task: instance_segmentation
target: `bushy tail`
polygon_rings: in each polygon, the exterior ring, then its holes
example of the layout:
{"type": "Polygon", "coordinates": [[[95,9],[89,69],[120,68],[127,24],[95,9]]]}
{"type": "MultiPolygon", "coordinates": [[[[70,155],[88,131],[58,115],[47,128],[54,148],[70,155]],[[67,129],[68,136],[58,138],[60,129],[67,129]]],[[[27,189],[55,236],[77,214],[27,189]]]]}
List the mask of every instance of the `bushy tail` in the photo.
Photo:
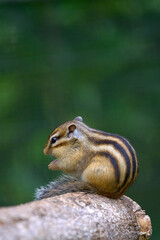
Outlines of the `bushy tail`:
{"type": "Polygon", "coordinates": [[[82,192],[93,193],[97,192],[96,189],[89,184],[85,182],[81,181],[74,177],[70,176],[63,175],[63,176],[59,178],[59,179],[53,182],[50,182],[47,186],[43,187],[43,186],[37,189],[36,188],[35,196],[36,200],[41,200],[39,199],[47,198],[64,194],[70,192],[82,192]]]}

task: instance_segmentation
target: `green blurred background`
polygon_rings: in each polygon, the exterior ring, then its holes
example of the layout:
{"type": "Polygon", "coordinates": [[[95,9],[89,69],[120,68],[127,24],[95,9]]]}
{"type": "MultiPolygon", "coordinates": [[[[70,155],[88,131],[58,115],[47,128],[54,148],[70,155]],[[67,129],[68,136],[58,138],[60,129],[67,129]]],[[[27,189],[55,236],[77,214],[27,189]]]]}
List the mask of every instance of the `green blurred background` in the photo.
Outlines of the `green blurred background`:
{"type": "Polygon", "coordinates": [[[34,1],[17,3],[13,1],[0,4],[0,134],[0,205],[5,206],[18,204],[33,200],[35,188],[46,184],[61,173],[49,171],[47,167],[51,159],[43,154],[42,150],[51,131],[58,125],[79,115],[83,117],[85,123],[95,128],[122,135],[129,139],[137,151],[139,162],[139,175],[135,183],[129,190],[127,194],[141,205],[151,217],[153,228],[153,234],[152,239],[160,239],[159,203],[160,191],[160,163],[159,159],[160,113],[160,2],[155,0],[115,1],[34,1]]]}

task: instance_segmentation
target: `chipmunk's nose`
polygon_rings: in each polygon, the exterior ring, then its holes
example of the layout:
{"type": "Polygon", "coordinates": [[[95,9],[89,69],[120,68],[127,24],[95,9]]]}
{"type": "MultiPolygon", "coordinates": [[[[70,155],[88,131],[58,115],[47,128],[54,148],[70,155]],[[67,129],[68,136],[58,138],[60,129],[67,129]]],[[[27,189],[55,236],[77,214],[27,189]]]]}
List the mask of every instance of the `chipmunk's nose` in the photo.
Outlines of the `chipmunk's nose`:
{"type": "Polygon", "coordinates": [[[49,147],[46,145],[43,150],[43,152],[46,156],[47,155],[49,151],[49,147]]]}

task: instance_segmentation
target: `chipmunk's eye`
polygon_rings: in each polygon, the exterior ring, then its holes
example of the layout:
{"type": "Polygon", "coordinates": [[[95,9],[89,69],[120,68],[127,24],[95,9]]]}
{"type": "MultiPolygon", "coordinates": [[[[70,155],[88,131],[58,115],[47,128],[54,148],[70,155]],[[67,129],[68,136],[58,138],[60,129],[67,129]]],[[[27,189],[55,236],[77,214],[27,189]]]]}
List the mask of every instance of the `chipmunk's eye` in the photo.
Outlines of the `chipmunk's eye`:
{"type": "Polygon", "coordinates": [[[52,138],[51,139],[51,143],[53,144],[58,140],[56,139],[58,138],[54,137],[52,138]]]}

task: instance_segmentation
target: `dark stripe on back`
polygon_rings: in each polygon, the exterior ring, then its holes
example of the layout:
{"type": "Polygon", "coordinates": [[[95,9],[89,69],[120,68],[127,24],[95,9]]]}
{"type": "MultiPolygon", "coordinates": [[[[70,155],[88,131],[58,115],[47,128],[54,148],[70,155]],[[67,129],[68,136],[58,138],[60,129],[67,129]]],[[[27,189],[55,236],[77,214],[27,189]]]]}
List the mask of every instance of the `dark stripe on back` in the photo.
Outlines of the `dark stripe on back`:
{"type": "Polygon", "coordinates": [[[113,166],[115,171],[115,174],[116,178],[118,184],[120,180],[120,174],[119,167],[117,161],[117,159],[112,156],[109,152],[98,152],[95,154],[102,156],[103,156],[109,159],[111,162],[113,166]]]}
{"type": "Polygon", "coordinates": [[[119,135],[107,133],[105,132],[93,129],[90,128],[91,131],[95,133],[104,135],[105,136],[109,136],[117,138],[121,140],[127,147],[132,157],[133,167],[132,177],[131,181],[132,181],[135,175],[137,165],[136,156],[135,158],[135,153],[134,153],[132,148],[128,141],[123,137],[119,135]]]}
{"type": "Polygon", "coordinates": [[[131,169],[130,165],[130,161],[129,157],[126,152],[124,148],[119,144],[115,141],[114,140],[102,139],[96,139],[92,137],[89,137],[89,141],[90,141],[94,144],[99,145],[103,144],[112,145],[118,150],[116,151],[119,151],[124,158],[126,163],[127,168],[125,178],[123,183],[121,187],[125,186],[126,183],[130,175],[130,169],[131,171],[130,167],[131,169]]]}
{"type": "Polygon", "coordinates": [[[131,181],[132,181],[135,175],[137,163],[135,155],[131,146],[126,139],[120,136],[117,136],[117,138],[119,138],[128,148],[131,154],[132,158],[133,162],[132,160],[133,166],[132,178],[131,181]]]}

